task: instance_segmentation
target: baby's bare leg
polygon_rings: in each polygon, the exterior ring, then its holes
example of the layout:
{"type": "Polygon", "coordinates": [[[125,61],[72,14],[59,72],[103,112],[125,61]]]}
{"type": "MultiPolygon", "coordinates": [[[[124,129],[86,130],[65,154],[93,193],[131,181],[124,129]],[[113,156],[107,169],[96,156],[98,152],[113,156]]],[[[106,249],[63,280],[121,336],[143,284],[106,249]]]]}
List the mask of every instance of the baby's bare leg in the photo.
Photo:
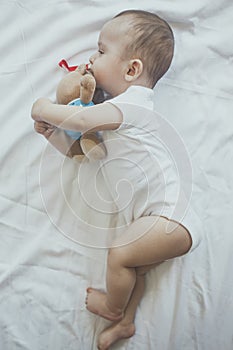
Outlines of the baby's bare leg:
{"type": "Polygon", "coordinates": [[[141,237],[128,244],[110,249],[108,258],[107,279],[107,294],[94,289],[89,289],[87,299],[87,308],[88,310],[108,319],[116,321],[122,319],[124,311],[128,303],[135,285],[136,279],[136,268],[141,266],[150,265],[185,254],[191,248],[191,237],[185,228],[181,225],[177,224],[172,232],[167,231],[169,221],[162,217],[157,217],[150,216],[140,218],[130,225],[125,234],[131,237],[141,237]]]}
{"type": "Polygon", "coordinates": [[[140,301],[143,295],[144,291],[144,276],[146,272],[162,263],[158,263],[140,268],[137,269],[137,274],[135,286],[132,295],[128,304],[126,308],[125,313],[123,319],[118,322],[113,323],[110,327],[106,328],[99,336],[98,341],[98,350],[107,350],[116,342],[122,339],[125,339],[133,336],[135,332],[135,328],[134,321],[137,308],[140,301]]]}

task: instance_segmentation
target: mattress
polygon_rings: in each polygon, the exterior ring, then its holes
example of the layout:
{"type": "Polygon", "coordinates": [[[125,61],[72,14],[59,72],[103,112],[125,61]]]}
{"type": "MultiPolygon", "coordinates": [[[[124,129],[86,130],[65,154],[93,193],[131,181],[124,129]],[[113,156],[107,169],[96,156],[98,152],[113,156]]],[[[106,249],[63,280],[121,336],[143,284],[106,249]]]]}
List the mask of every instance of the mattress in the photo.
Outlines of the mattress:
{"type": "Polygon", "coordinates": [[[104,180],[99,172],[97,163],[84,164],[82,168],[82,190],[77,186],[79,165],[70,159],[66,159],[34,131],[30,113],[33,102],[42,95],[55,100],[55,88],[66,72],[59,67],[58,62],[64,58],[72,65],[88,62],[89,55],[95,50],[99,31],[105,22],[122,10],[136,8],[154,12],[167,20],[173,28],[176,44],[172,67],[154,89],[156,110],[162,115],[182,141],[190,161],[191,171],[184,183],[192,181],[191,203],[202,224],[201,243],[193,252],[182,257],[165,262],[147,274],[145,294],[138,308],[135,321],[136,333],[132,338],[118,342],[110,349],[125,350],[149,350],[194,349],[229,350],[233,348],[233,286],[232,269],[233,223],[232,208],[233,175],[232,160],[233,123],[232,119],[233,95],[232,79],[233,65],[232,27],[233,9],[231,0],[214,1],[200,0],[191,3],[183,0],[144,1],[132,0],[107,1],[103,0],[83,1],[54,0],[28,1],[0,1],[1,54],[0,77],[1,107],[0,208],[0,348],[6,350],[31,349],[36,350],[53,349],[96,350],[98,334],[110,323],[87,311],[85,305],[86,288],[90,285],[105,290],[106,257],[109,237],[113,235],[121,219],[116,213],[104,180]],[[105,204],[100,209],[96,195],[96,187],[105,204]]]}

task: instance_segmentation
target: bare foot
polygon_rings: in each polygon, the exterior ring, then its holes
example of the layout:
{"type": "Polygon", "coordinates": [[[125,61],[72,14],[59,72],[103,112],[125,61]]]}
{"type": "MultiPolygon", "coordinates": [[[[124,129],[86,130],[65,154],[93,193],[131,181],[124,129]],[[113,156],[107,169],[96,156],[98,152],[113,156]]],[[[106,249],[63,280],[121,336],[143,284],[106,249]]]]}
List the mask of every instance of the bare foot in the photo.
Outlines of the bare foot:
{"type": "Polygon", "coordinates": [[[107,305],[106,300],[106,293],[100,291],[89,287],[88,289],[87,287],[86,307],[89,311],[98,315],[108,320],[113,321],[119,321],[123,318],[123,314],[120,310],[120,312],[115,312],[111,311],[107,305]]]}
{"type": "Polygon", "coordinates": [[[127,324],[127,325],[122,322],[117,322],[119,323],[114,323],[113,325],[106,329],[99,335],[98,344],[98,349],[101,350],[108,350],[112,344],[113,344],[119,340],[128,338],[134,335],[135,331],[135,327],[133,323],[127,324]]]}

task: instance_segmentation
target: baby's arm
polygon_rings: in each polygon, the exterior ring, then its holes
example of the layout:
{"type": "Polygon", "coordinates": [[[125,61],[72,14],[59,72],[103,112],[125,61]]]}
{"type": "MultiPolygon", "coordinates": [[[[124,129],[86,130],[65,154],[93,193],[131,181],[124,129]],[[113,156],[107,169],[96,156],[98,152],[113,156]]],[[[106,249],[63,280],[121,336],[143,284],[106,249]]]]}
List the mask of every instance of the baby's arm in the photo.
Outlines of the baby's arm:
{"type": "Polygon", "coordinates": [[[83,155],[82,149],[81,149],[80,145],[79,140],[74,140],[67,135],[64,130],[57,128],[50,124],[42,121],[35,121],[34,126],[36,132],[41,134],[59,151],[63,154],[67,156],[72,158],[75,155],[83,155]]]}
{"type": "Polygon", "coordinates": [[[78,106],[74,106],[53,104],[49,99],[41,98],[35,102],[32,108],[32,118],[37,121],[43,121],[63,129],[78,131],[84,133],[88,131],[115,130],[121,125],[122,121],[122,114],[120,110],[116,107],[110,103],[102,103],[98,105],[93,106],[84,108],[78,106]]]}

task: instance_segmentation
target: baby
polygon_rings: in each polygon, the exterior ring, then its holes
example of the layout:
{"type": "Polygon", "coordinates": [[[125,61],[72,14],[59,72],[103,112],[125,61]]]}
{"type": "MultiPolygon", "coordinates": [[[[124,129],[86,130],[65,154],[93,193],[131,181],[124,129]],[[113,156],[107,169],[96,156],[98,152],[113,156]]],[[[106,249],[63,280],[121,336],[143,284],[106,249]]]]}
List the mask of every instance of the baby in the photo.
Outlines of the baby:
{"type": "MultiPolygon", "coordinates": [[[[136,190],[128,202],[130,194],[124,189],[115,202],[125,217],[126,227],[123,238],[117,238],[109,250],[107,262],[106,293],[90,287],[87,290],[86,306],[88,310],[113,322],[111,326],[101,333],[98,340],[98,349],[107,349],[119,339],[131,337],[135,331],[134,319],[137,307],[143,294],[145,273],[162,262],[185,254],[195,248],[199,241],[198,232],[192,215],[176,217],[174,213],[179,179],[163,146],[158,141],[159,126],[153,108],[153,89],[156,83],[166,72],[171,64],[174,48],[174,40],[172,30],[166,22],[155,14],[138,10],[128,10],[119,14],[104,25],[99,36],[98,51],[90,57],[91,71],[95,78],[98,86],[111,95],[111,99],[103,103],[83,109],[76,106],[64,106],[55,104],[43,97],[35,102],[32,109],[32,117],[35,121],[35,130],[43,135],[49,140],[57,126],[61,135],[64,129],[79,131],[83,133],[88,130],[101,131],[108,155],[104,167],[104,174],[113,198],[117,198],[115,185],[126,179],[136,190]],[[123,210],[125,202],[130,204],[123,210]],[[143,172],[138,172],[139,167],[143,172]]],[[[63,150],[58,136],[57,141],[52,143],[63,153],[70,155],[69,141],[63,150]]],[[[79,147],[72,147],[79,153],[79,147]]]]}

